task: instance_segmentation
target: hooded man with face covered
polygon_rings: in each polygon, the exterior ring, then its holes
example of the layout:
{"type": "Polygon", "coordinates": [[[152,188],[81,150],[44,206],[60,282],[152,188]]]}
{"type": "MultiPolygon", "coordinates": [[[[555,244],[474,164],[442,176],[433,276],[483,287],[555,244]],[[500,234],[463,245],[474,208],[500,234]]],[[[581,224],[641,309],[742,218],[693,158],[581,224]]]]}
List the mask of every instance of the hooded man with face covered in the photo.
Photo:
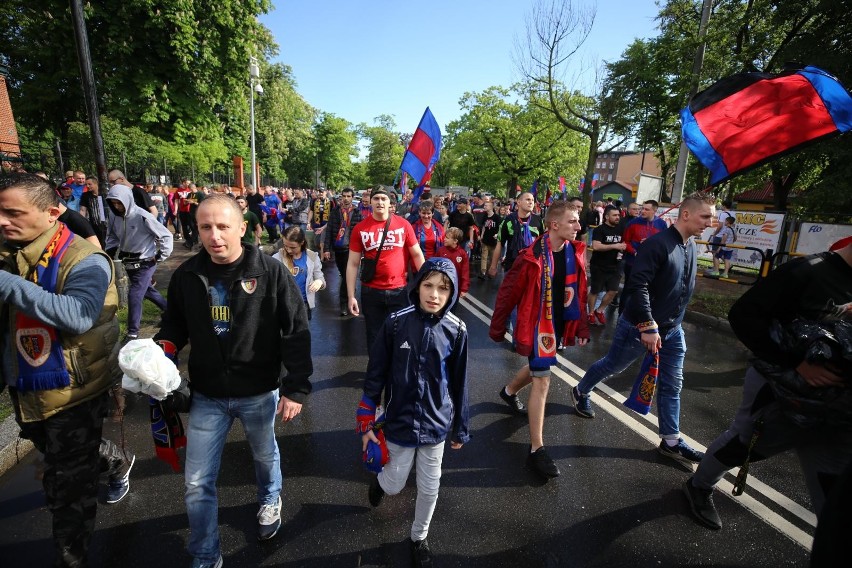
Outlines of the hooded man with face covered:
{"type": "Polygon", "coordinates": [[[128,317],[125,341],[137,339],[142,313],[142,302],[146,298],[152,301],[163,312],[166,308],[166,301],[152,285],[152,278],[158,262],[166,259],[172,253],[173,239],[171,232],[165,227],[149,212],[137,206],[134,202],[131,188],[123,185],[113,185],[107,196],[107,203],[113,214],[109,220],[105,250],[113,258],[122,261],[128,276],[128,317]]]}

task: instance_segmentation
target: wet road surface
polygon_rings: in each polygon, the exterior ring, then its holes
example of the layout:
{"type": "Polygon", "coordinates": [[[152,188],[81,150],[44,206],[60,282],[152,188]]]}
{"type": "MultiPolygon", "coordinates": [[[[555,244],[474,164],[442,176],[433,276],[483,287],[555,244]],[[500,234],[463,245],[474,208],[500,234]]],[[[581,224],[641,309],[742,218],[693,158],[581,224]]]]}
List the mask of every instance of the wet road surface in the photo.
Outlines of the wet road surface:
{"type": "MultiPolygon", "coordinates": [[[[472,280],[471,297],[457,312],[469,324],[469,368],[474,439],[459,451],[445,450],[441,493],[428,537],[439,567],[739,566],[746,567],[806,566],[815,521],[796,459],[792,454],[753,464],[745,496],[730,498],[730,480],[715,493],[724,528],[713,533],[693,521],[680,487],[690,473],[657,454],[655,407],[647,419],[620,405],[629,390],[639,364],[604,384],[592,397],[598,416],[590,421],[574,414],[569,391],[584,370],[607,351],[614,327],[612,309],[608,326],[593,328],[591,344],[562,351],[559,370],[554,372],[545,422],[545,442],[563,475],[546,483],[524,467],[529,435],[525,417],[514,417],[496,394],[526,360],[487,338],[487,323],[499,282],[472,280]]],[[[220,527],[225,566],[334,567],[409,566],[407,542],[416,496],[413,473],[405,490],[372,510],[367,501],[368,475],[360,465],[360,445],[353,418],[367,361],[363,319],[338,316],[336,268],[326,262],[327,291],[319,293],[313,321],[314,390],[299,419],[277,427],[284,477],[282,529],[272,541],[256,542],[256,498],[251,454],[237,422],[224,451],[219,483],[220,527]]],[[[123,430],[127,444],[137,455],[129,495],[117,505],[105,505],[103,486],[91,556],[92,565],[110,567],[189,566],[183,478],[153,456],[145,400],[132,395],[123,430]]],[[[686,323],[687,347],[681,423],[683,434],[695,445],[705,447],[727,426],[738,403],[748,353],[729,333],[686,323]]],[[[51,565],[50,517],[36,476],[37,456],[32,453],[0,479],[0,563],[4,568],[51,565]]],[[[119,443],[120,425],[109,423],[104,434],[119,443]]]]}

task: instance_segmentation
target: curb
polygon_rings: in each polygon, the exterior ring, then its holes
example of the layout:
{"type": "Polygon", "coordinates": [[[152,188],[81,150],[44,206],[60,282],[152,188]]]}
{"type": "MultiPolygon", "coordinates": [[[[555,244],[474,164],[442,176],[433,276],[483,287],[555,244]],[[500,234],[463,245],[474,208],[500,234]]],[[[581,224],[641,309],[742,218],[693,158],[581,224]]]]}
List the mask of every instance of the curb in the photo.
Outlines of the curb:
{"type": "Polygon", "coordinates": [[[13,415],[6,418],[0,425],[0,477],[20,462],[34,447],[31,441],[18,438],[19,427],[13,415]]]}
{"type": "Polygon", "coordinates": [[[726,318],[721,318],[690,310],[687,310],[684,315],[684,320],[694,324],[700,325],[704,327],[713,329],[729,333],[733,333],[729,322],[726,318]]]}

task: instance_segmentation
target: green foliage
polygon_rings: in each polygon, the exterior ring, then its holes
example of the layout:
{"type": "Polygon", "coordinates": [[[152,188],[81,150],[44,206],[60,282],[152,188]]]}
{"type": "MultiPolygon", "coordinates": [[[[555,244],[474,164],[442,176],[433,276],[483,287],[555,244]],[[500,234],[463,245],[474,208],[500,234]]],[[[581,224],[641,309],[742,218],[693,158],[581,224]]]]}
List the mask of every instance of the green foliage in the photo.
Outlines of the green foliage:
{"type": "MultiPolygon", "coordinates": [[[[314,139],[312,129],[317,112],[297,93],[291,67],[281,64],[270,64],[260,61],[263,95],[255,95],[256,133],[256,153],[263,177],[269,176],[281,180],[287,179],[301,186],[313,185],[313,169],[306,166],[309,157],[313,165],[314,150],[314,139]]],[[[243,155],[248,155],[248,147],[243,155]]],[[[245,90],[248,96],[247,86],[245,90]]]]}
{"type": "MultiPolygon", "coordinates": [[[[848,18],[852,5],[851,0],[805,0],[798,2],[775,0],[720,0],[715,2],[709,22],[705,55],[700,81],[702,89],[731,74],[747,71],[775,73],[782,71],[786,62],[815,65],[835,74],[847,87],[852,79],[852,60],[840,46],[852,40],[852,25],[848,18]]],[[[675,120],[678,111],[687,104],[690,90],[692,61],[697,47],[702,0],[669,0],[661,5],[659,17],[660,35],[654,39],[634,42],[618,61],[608,64],[608,102],[625,125],[630,126],[639,141],[662,151],[663,170],[669,170],[676,160],[680,134],[675,120]]],[[[804,194],[795,200],[799,208],[837,206],[839,193],[836,188],[846,186],[852,161],[852,145],[837,139],[819,143],[737,178],[719,192],[728,195],[763,186],[766,180],[773,180],[776,199],[775,208],[784,209],[790,189],[804,190],[804,194]]],[[[693,159],[687,173],[686,191],[703,188],[707,184],[708,172],[693,159]]],[[[849,210],[849,203],[841,196],[840,203],[849,210]]]]}
{"type": "Polygon", "coordinates": [[[466,93],[459,102],[464,112],[461,118],[448,125],[448,148],[453,169],[446,177],[455,184],[487,189],[499,195],[512,193],[517,184],[529,189],[535,179],[540,178],[542,183],[555,183],[559,176],[577,178],[583,169],[585,149],[580,135],[565,128],[553,119],[552,115],[531,100],[533,96],[516,84],[512,89],[493,87],[479,93],[466,93]]]}
{"type": "Polygon", "coordinates": [[[322,113],[318,122],[314,127],[314,135],[317,146],[317,161],[321,180],[330,188],[339,188],[352,182],[352,160],[358,156],[357,140],[357,134],[353,126],[346,120],[329,113],[322,113]]]}
{"type": "MultiPolygon", "coordinates": [[[[177,145],[177,155],[166,149],[163,157],[177,158],[177,167],[205,171],[235,154],[247,155],[248,125],[248,63],[250,55],[270,56],[276,49],[270,32],[259,23],[256,17],[272,8],[269,0],[182,0],[166,2],[154,0],[97,0],[86,5],[86,22],[101,113],[115,120],[123,129],[137,128],[135,145],[148,146],[146,139],[177,145]]],[[[68,148],[71,124],[86,122],[69,3],[58,0],[8,0],[0,4],[0,63],[10,68],[10,96],[28,148],[52,147],[56,137],[68,148]]],[[[81,159],[77,131],[71,161],[81,159]]],[[[123,150],[150,156],[149,150],[123,150]]]]}
{"type": "Polygon", "coordinates": [[[368,142],[368,153],[365,172],[368,185],[383,184],[390,184],[394,179],[399,169],[405,149],[399,133],[395,131],[396,126],[392,116],[382,115],[375,118],[373,127],[363,123],[358,126],[358,134],[368,142]]]}

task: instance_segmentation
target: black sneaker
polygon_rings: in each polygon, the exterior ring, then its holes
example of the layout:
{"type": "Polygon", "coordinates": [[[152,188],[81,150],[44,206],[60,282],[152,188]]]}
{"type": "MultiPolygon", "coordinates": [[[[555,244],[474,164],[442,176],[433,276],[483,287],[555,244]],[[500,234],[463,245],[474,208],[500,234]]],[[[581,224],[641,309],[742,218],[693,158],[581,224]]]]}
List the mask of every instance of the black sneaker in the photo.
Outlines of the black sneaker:
{"type": "Polygon", "coordinates": [[[684,493],[690,505],[693,516],[703,525],[713,530],[718,530],[722,528],[722,524],[713,500],[713,490],[703,490],[694,486],[691,477],[685,481],[683,488],[684,493]]]}
{"type": "Polygon", "coordinates": [[[138,339],[138,335],[132,334],[126,334],[123,338],[121,342],[122,345],[126,345],[129,342],[138,339]]]}
{"type": "Polygon", "coordinates": [[[502,399],[506,402],[515,414],[520,415],[527,415],[527,410],[523,403],[520,400],[517,394],[513,395],[509,395],[504,387],[499,394],[502,399]]]}
{"type": "Polygon", "coordinates": [[[560,472],[557,466],[547,452],[544,447],[541,447],[534,452],[529,453],[527,460],[527,465],[532,469],[544,477],[549,478],[559,477],[560,472]]]}
{"type": "Polygon", "coordinates": [[[411,553],[413,566],[417,568],[431,568],[433,565],[431,552],[427,540],[424,539],[419,541],[411,541],[411,553]]]}
{"type": "Polygon", "coordinates": [[[129,478],[130,472],[135,462],[136,456],[132,454],[125,459],[120,461],[115,467],[111,468],[107,490],[106,503],[111,504],[119,503],[129,492],[129,478]]]}
{"type": "Polygon", "coordinates": [[[385,493],[378,481],[378,477],[376,475],[371,481],[369,486],[368,495],[369,503],[374,507],[378,507],[380,504],[385,494],[385,493]]]}
{"type": "Polygon", "coordinates": [[[587,418],[595,418],[595,412],[590,402],[590,396],[587,394],[581,394],[576,386],[572,388],[571,392],[573,404],[578,415],[587,418]]]}
{"type": "Polygon", "coordinates": [[[477,277],[478,277],[479,280],[485,280],[486,278],[486,273],[484,272],[480,272],[477,277]]]}
{"type": "Polygon", "coordinates": [[[677,446],[669,446],[665,440],[661,440],[658,450],[660,454],[668,457],[680,463],[690,467],[694,464],[699,463],[704,456],[704,453],[696,450],[687,445],[682,438],[679,438],[677,446]]]}

